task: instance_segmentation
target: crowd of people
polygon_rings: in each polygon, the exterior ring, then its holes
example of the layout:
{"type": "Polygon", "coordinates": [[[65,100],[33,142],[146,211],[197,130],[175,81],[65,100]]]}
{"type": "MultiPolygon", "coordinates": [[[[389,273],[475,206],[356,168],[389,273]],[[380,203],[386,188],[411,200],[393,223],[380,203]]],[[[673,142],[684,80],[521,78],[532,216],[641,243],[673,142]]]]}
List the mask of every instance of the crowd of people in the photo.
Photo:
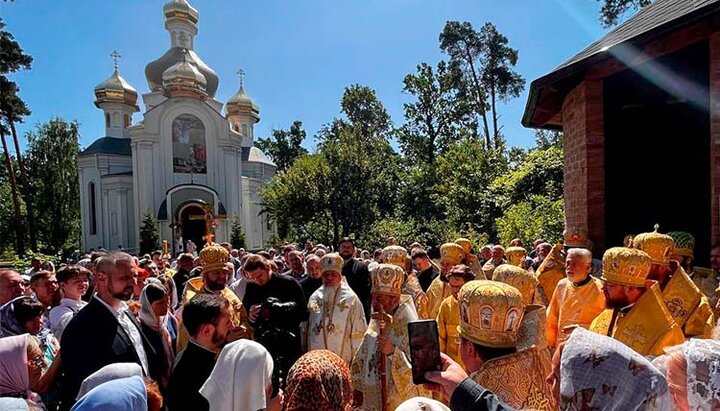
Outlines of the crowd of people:
{"type": "Polygon", "coordinates": [[[720,245],[711,249],[711,269],[694,266],[694,238],[686,232],[660,233],[656,231],[626,237],[625,243],[594,257],[587,237],[582,229],[567,229],[562,244],[535,240],[529,252],[517,238],[507,245],[483,245],[477,251],[470,240],[462,238],[444,244],[434,252],[415,242],[404,247],[390,237],[385,248],[371,252],[358,249],[351,238],[343,238],[335,248],[309,242],[251,253],[213,242],[173,257],[160,251],[139,257],[122,252],[93,251],[72,264],[56,267],[36,259],[24,273],[9,269],[0,270],[0,410],[242,410],[514,410],[720,410],[720,337],[716,321],[720,310],[720,245]],[[420,320],[435,320],[440,351],[439,367],[420,376],[425,383],[413,383],[413,360],[427,353],[429,337],[410,339],[407,324],[420,320]]]}

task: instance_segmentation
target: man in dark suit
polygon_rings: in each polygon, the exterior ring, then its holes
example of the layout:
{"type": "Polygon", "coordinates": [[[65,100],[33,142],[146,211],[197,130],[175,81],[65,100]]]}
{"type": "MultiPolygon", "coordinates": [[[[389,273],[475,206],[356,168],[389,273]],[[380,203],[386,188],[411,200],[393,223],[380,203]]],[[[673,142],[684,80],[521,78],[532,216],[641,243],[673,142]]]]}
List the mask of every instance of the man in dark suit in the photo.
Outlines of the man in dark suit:
{"type": "Polygon", "coordinates": [[[61,382],[62,400],[62,409],[67,410],[74,404],[76,395],[83,380],[91,374],[109,364],[120,362],[135,362],[142,366],[145,375],[150,375],[147,356],[154,357],[156,353],[143,334],[139,324],[133,314],[129,311],[125,302],[132,297],[137,278],[137,265],[130,255],[117,251],[97,259],[95,280],[97,293],[84,308],[77,313],[65,328],[61,341],[62,363],[62,378],[61,382]]]}
{"type": "Polygon", "coordinates": [[[338,246],[338,251],[340,255],[345,261],[342,274],[346,279],[348,284],[358,297],[362,303],[364,308],[366,319],[369,319],[371,304],[371,296],[370,292],[371,288],[370,277],[369,271],[367,265],[364,261],[353,258],[355,251],[354,241],[348,237],[344,237],[340,242],[338,246]]]}
{"type": "Polygon", "coordinates": [[[190,335],[190,340],[185,348],[177,357],[173,371],[170,377],[166,398],[167,406],[170,411],[183,410],[192,410],[201,411],[208,410],[210,403],[198,392],[211,373],[216,361],[216,354],[225,343],[227,339],[228,331],[232,328],[231,317],[229,310],[229,302],[225,297],[215,294],[197,294],[185,304],[182,311],[182,319],[190,335]]]}

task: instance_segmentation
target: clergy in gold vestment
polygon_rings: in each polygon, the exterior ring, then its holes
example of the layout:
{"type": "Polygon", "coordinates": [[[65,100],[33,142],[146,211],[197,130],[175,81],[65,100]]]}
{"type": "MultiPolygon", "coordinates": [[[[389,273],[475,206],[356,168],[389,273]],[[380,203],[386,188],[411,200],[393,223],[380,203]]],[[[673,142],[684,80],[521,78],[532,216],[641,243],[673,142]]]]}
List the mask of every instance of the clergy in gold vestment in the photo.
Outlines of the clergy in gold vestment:
{"type": "Polygon", "coordinates": [[[532,304],[545,306],[548,305],[539,289],[539,282],[534,274],[517,265],[505,264],[496,268],[493,275],[493,280],[508,284],[519,290],[523,296],[523,302],[526,306],[532,304]]]}
{"type": "Polygon", "coordinates": [[[417,313],[421,319],[428,319],[429,317],[427,312],[428,298],[425,292],[423,291],[417,278],[412,272],[412,260],[409,258],[407,250],[403,247],[394,245],[383,248],[382,253],[382,261],[387,264],[391,264],[399,267],[405,271],[405,280],[401,289],[401,293],[412,297],[417,313]]]}
{"type": "Polygon", "coordinates": [[[461,338],[460,352],[467,371],[472,379],[495,394],[510,406],[518,409],[553,410],[553,401],[550,387],[545,381],[548,371],[543,363],[540,352],[534,345],[524,349],[518,347],[518,334],[524,314],[525,307],[521,293],[510,285],[494,281],[479,280],[467,283],[460,290],[458,300],[460,311],[460,324],[457,328],[461,338]]]}
{"type": "Polygon", "coordinates": [[[482,271],[482,267],[477,256],[472,254],[472,243],[469,239],[465,238],[459,238],[455,240],[456,244],[460,245],[463,249],[465,256],[464,260],[464,264],[468,266],[472,271],[475,275],[478,280],[482,279],[486,279],[484,272],[482,271]]]}
{"type": "MultiPolygon", "coordinates": [[[[244,338],[251,339],[253,330],[248,321],[248,317],[242,302],[226,285],[228,279],[232,272],[232,265],[229,252],[217,243],[210,243],[205,246],[200,253],[200,258],[203,269],[201,277],[193,278],[187,281],[183,295],[183,303],[189,301],[194,295],[207,293],[223,295],[229,302],[229,309],[233,326],[228,341],[244,338]]],[[[182,351],[186,346],[189,340],[189,334],[181,322],[176,345],[176,353],[182,351]]],[[[182,318],[180,309],[177,315],[178,318],[182,318]]]]}
{"type": "Polygon", "coordinates": [[[460,323],[459,308],[457,302],[457,296],[460,289],[465,283],[474,280],[475,276],[470,267],[461,264],[454,267],[447,276],[452,294],[444,300],[441,304],[437,318],[437,323],[439,335],[439,339],[440,351],[448,355],[462,366],[463,365],[459,350],[459,346],[456,340],[459,334],[457,328],[460,323]]]}
{"type": "Polygon", "coordinates": [[[673,261],[673,268],[670,264],[672,254],[678,255],[679,250],[675,251],[675,242],[671,236],[657,233],[658,225],[653,232],[639,234],[633,238],[633,247],[647,252],[651,260],[650,272],[647,278],[658,281],[664,302],[676,323],[680,326],[686,338],[696,337],[703,338],[710,338],[714,324],[714,316],[708,300],[700,291],[677,261],[673,261]]]}
{"type": "Polygon", "coordinates": [[[590,275],[592,264],[592,255],[589,250],[577,248],[569,250],[566,257],[565,268],[567,278],[560,280],[553,294],[547,309],[547,321],[545,331],[545,337],[548,345],[552,350],[569,337],[562,330],[569,325],[577,325],[587,329],[595,318],[605,309],[605,299],[602,289],[602,282],[590,275]]]}
{"type": "Polygon", "coordinates": [[[647,280],[651,262],[649,256],[643,251],[617,246],[606,251],[603,257],[603,288],[607,308],[591,324],[590,331],[612,337],[645,356],[655,356],[663,354],[665,347],[680,344],[685,340],[680,328],[675,322],[663,301],[659,286],[654,280],[647,280]]]}
{"type": "Polygon", "coordinates": [[[308,304],[309,315],[308,326],[308,350],[326,349],[338,354],[348,365],[352,360],[353,356],[361,344],[367,325],[362,304],[357,296],[343,279],[341,274],[344,261],[338,253],[330,253],[322,257],[320,261],[323,285],[310,296],[308,304]]]}
{"type": "Polygon", "coordinates": [[[565,259],[562,252],[563,248],[563,244],[556,244],[540,265],[535,273],[545,297],[546,301],[549,301],[559,281],[565,278],[565,266],[564,261],[565,259]]]}
{"type": "Polygon", "coordinates": [[[360,346],[352,361],[350,368],[354,391],[354,409],[377,411],[382,409],[382,397],[379,370],[379,361],[386,361],[387,410],[393,410],[404,401],[410,398],[423,395],[425,390],[413,384],[407,328],[408,322],[419,320],[410,296],[400,294],[404,276],[403,270],[397,266],[386,264],[380,264],[371,272],[373,310],[377,312],[381,305],[385,312],[393,317],[391,323],[387,325],[385,339],[379,338],[380,327],[377,319],[371,319],[360,346]]]}
{"type": "Polygon", "coordinates": [[[428,300],[427,311],[430,318],[436,318],[439,311],[440,305],[444,299],[451,295],[451,289],[448,284],[446,276],[454,265],[461,264],[465,257],[463,248],[459,245],[455,243],[445,243],[440,248],[441,259],[440,264],[441,271],[439,276],[433,280],[427,291],[427,296],[428,300]]]}

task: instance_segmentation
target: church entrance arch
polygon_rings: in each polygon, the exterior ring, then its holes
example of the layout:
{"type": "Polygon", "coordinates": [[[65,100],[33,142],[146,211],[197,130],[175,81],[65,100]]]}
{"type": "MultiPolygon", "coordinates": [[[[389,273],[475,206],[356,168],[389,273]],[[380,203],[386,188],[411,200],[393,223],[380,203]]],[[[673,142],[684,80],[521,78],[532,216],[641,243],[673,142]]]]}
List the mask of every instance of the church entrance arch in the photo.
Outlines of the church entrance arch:
{"type": "Polygon", "coordinates": [[[205,234],[206,226],[204,218],[205,211],[204,211],[200,202],[191,202],[183,205],[179,208],[178,217],[180,224],[181,237],[183,242],[183,250],[185,250],[185,243],[189,240],[193,241],[198,250],[201,249],[204,243],[203,237],[205,234]]]}

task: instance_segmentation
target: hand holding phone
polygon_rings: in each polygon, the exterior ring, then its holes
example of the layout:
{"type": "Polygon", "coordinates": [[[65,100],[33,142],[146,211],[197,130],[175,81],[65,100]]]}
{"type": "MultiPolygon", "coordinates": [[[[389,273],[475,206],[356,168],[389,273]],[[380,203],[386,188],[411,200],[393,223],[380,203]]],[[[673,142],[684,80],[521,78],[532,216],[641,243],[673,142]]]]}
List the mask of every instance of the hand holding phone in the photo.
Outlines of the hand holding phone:
{"type": "Polygon", "coordinates": [[[411,355],[413,382],[416,385],[428,383],[424,376],[427,371],[442,371],[442,367],[439,346],[439,338],[437,324],[435,320],[421,320],[408,323],[408,331],[411,355]]]}

